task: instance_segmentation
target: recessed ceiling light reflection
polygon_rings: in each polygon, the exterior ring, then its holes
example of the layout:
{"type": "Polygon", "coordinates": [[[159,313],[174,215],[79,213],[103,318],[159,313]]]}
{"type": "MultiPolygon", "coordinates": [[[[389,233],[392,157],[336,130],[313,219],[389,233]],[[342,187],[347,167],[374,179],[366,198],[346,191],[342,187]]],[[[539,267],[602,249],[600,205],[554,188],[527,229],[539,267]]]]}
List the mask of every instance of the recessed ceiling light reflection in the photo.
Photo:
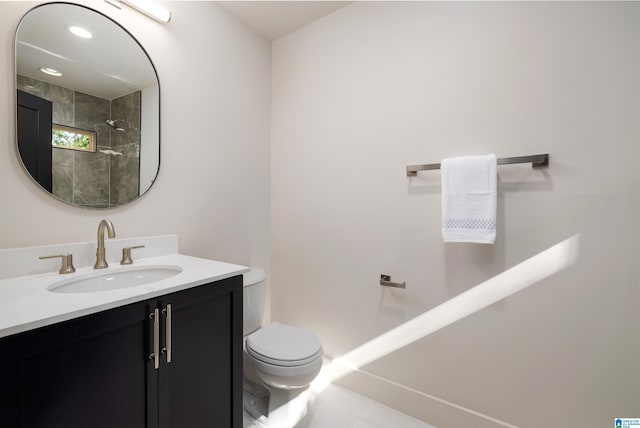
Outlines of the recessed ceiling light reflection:
{"type": "Polygon", "coordinates": [[[67,28],[71,33],[81,38],[88,39],[94,38],[93,37],[92,33],[85,29],[81,27],[73,25],[68,25],[67,28]]]}
{"type": "Polygon", "coordinates": [[[46,74],[57,77],[61,77],[62,75],[62,73],[56,70],[51,68],[47,68],[43,67],[44,68],[40,68],[40,71],[46,74]]]}

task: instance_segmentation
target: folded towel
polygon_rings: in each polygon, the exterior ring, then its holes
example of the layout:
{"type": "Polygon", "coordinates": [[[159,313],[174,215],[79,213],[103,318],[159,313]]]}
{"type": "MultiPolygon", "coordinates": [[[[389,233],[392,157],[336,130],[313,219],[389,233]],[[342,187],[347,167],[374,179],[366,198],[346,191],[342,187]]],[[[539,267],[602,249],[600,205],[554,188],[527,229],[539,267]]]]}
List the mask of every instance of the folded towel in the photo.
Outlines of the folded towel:
{"type": "Polygon", "coordinates": [[[483,156],[474,156],[444,159],[441,163],[442,187],[442,230],[444,242],[464,242],[494,244],[496,235],[496,215],[497,195],[496,188],[497,178],[496,169],[497,163],[495,154],[483,156]]]}

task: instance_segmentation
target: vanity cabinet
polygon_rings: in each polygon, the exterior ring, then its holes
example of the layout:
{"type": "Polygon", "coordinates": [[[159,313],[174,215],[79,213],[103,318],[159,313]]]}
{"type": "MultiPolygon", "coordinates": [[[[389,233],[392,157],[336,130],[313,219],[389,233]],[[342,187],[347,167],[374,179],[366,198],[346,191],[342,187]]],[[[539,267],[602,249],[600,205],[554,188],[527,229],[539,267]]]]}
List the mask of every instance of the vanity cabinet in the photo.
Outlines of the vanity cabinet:
{"type": "Polygon", "coordinates": [[[228,279],[120,307],[0,339],[0,426],[8,428],[190,428],[239,428],[242,424],[242,278],[237,276],[228,279]]]}

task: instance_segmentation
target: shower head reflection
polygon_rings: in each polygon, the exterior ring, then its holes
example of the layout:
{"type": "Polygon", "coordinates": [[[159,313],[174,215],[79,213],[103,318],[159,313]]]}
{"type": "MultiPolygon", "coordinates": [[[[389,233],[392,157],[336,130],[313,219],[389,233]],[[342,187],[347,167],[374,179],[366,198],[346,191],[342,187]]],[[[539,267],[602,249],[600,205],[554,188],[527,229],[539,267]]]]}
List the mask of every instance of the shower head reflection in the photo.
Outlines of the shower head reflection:
{"type": "Polygon", "coordinates": [[[112,119],[108,119],[104,122],[106,122],[108,126],[117,131],[124,132],[126,129],[122,126],[127,123],[124,119],[118,119],[114,120],[112,119]]]}

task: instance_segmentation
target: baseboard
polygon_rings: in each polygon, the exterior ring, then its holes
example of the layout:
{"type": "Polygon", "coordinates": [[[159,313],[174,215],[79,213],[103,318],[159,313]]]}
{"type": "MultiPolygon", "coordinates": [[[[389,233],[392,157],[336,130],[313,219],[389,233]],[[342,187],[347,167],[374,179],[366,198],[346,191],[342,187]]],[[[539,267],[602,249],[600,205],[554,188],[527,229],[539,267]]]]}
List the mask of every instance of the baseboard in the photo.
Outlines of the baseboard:
{"type": "Polygon", "coordinates": [[[333,383],[351,390],[427,423],[437,428],[459,428],[465,426],[477,428],[519,428],[514,425],[434,396],[397,383],[393,381],[362,370],[357,370],[341,378],[333,383]]]}

